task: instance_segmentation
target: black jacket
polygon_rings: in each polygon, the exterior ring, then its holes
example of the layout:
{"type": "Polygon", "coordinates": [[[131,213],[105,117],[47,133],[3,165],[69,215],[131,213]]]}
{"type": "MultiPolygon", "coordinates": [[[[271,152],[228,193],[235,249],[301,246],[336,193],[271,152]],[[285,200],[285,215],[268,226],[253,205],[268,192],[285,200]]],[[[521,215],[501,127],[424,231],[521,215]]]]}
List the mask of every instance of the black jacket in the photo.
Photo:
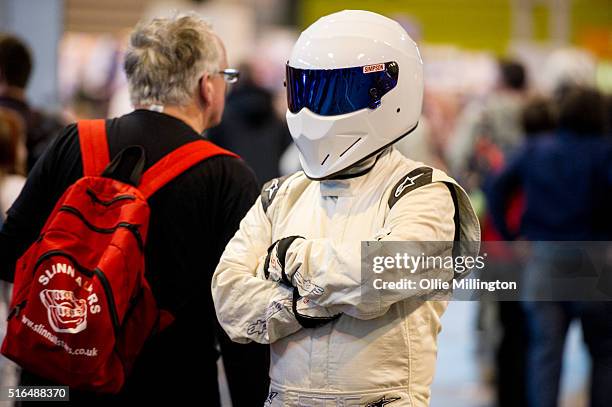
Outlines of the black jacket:
{"type": "MultiPolygon", "coordinates": [[[[257,182],[252,172],[242,160],[219,155],[192,167],[154,194],[149,201],[151,211],[147,245],[145,249],[146,274],[160,307],[171,311],[176,317],[175,323],[159,335],[151,339],[138,359],[121,397],[130,401],[156,400],[206,399],[206,405],[217,406],[218,400],[216,361],[218,357],[216,336],[221,346],[234,399],[234,406],[262,404],[267,391],[267,348],[232,344],[218,326],[210,291],[211,278],[224,248],[237,229],[240,221],[258,195],[257,182]]],[[[15,262],[36,238],[54,205],[66,188],[83,175],[82,163],[76,125],[69,125],[52,144],[33,169],[21,194],[9,211],[0,235],[0,272],[3,279],[12,280],[15,262]]],[[[168,153],[184,144],[201,138],[191,127],[171,116],[145,110],[138,110],[106,123],[111,158],[129,145],[142,145],[146,153],[145,170],[168,153]]],[[[91,395],[72,392],[70,399],[91,402],[91,395]]],[[[22,378],[24,384],[45,382],[27,373],[22,378]]],[[[96,398],[105,404],[111,400],[96,398]]]]}

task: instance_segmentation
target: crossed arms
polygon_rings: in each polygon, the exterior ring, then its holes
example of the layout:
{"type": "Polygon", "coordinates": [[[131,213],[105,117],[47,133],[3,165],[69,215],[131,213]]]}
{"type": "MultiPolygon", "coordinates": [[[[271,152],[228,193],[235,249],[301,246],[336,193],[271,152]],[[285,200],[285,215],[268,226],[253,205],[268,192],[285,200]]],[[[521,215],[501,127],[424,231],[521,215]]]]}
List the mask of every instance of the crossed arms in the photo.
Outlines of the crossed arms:
{"type": "MultiPolygon", "coordinates": [[[[259,199],[243,219],[237,233],[228,244],[212,279],[212,294],[219,322],[232,340],[244,343],[254,341],[261,343],[272,343],[303,328],[291,308],[295,290],[266,277],[263,268],[264,259],[272,242],[272,225],[259,199]]],[[[311,317],[328,318],[342,313],[358,319],[371,319],[384,315],[392,304],[407,298],[410,292],[404,292],[403,296],[396,293],[376,289],[377,301],[362,302],[362,290],[360,240],[338,242],[328,238],[306,239],[294,239],[285,254],[285,269],[301,298],[297,304],[298,312],[311,317]]],[[[448,189],[443,183],[431,183],[407,194],[390,209],[383,226],[386,235],[368,240],[403,241],[452,241],[454,236],[454,206],[448,189]]],[[[452,279],[452,270],[436,277],[447,281],[452,279]]],[[[406,278],[423,278],[423,276],[406,273],[406,278]]]]}

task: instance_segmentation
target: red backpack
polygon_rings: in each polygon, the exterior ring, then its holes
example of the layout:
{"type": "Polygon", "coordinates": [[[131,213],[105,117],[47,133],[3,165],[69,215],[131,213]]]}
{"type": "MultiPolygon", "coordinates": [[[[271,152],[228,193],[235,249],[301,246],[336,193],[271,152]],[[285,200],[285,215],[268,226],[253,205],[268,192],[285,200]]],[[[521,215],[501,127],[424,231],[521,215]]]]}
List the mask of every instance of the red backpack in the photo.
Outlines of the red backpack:
{"type": "Polygon", "coordinates": [[[173,318],[169,312],[158,309],[144,271],[144,252],[150,211],[146,200],[162,187],[187,169],[211,156],[220,155],[238,156],[202,139],[182,146],[161,159],[142,175],[141,183],[137,182],[144,164],[144,155],[134,167],[134,185],[102,176],[118,166],[129,149],[143,149],[135,146],[122,151],[110,164],[104,120],[78,122],[78,126],[84,172],[84,176],[65,191],[46,222],[39,237],[17,262],[6,336],[0,352],[30,372],[75,389],[105,393],[116,393],[121,389],[137,356],[148,338],[169,324],[173,318]]]}

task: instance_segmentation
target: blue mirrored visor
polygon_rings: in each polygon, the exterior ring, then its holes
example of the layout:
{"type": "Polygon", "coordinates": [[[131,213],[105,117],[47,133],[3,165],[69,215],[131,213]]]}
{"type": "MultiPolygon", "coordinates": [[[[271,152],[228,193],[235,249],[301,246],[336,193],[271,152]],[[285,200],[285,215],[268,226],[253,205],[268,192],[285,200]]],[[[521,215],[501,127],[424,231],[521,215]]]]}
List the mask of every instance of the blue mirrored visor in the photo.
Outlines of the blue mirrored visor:
{"type": "Polygon", "coordinates": [[[335,69],[300,69],[286,65],[286,79],[288,107],[292,113],[297,113],[305,107],[314,113],[326,116],[331,116],[349,113],[366,108],[375,109],[380,105],[382,97],[397,85],[399,68],[395,61],[358,67],[335,69]]]}

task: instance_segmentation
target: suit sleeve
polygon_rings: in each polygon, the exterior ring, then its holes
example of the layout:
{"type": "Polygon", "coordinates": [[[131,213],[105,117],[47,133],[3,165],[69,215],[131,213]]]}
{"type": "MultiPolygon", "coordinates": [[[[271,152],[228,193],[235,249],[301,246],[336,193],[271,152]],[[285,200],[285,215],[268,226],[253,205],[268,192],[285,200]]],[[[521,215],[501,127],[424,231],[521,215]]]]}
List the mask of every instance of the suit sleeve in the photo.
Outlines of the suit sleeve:
{"type": "Polygon", "coordinates": [[[229,242],[214,273],[212,280],[212,295],[218,319],[223,329],[233,341],[244,343],[255,341],[261,343],[271,343],[301,329],[291,310],[292,302],[292,291],[278,283],[257,277],[263,266],[263,260],[271,243],[271,224],[264,210],[261,199],[258,199],[241,222],[239,230],[229,242]]]}
{"type": "MultiPolygon", "coordinates": [[[[300,295],[319,306],[329,310],[332,314],[343,313],[359,319],[369,319],[384,315],[392,304],[413,296],[428,294],[424,291],[414,290],[371,290],[369,278],[362,277],[361,264],[361,241],[356,240],[334,241],[326,238],[297,240],[290,246],[285,258],[286,269],[293,273],[293,283],[297,285],[300,295]],[[368,293],[368,300],[364,301],[366,289],[368,293]]],[[[455,226],[453,217],[455,210],[451,195],[447,187],[442,183],[435,182],[423,186],[406,194],[391,208],[384,224],[385,236],[373,236],[367,240],[428,242],[433,241],[453,242],[455,226]]],[[[449,282],[453,277],[453,269],[432,269],[413,274],[401,269],[402,278],[416,281],[423,278],[434,278],[449,282]]]]}

